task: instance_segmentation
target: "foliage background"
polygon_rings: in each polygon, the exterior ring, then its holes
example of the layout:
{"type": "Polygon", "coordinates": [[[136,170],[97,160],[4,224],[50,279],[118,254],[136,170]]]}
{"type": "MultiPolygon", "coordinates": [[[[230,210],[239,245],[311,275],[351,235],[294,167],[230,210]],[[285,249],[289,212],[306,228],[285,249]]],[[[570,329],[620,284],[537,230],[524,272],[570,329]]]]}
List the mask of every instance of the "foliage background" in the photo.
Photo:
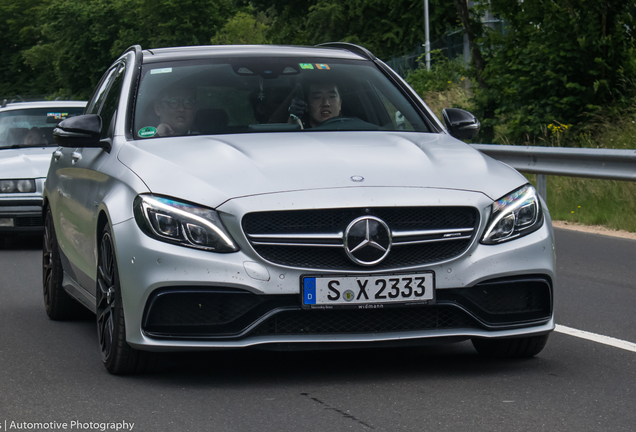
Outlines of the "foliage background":
{"type": "Polygon", "coordinates": [[[481,110],[488,104],[496,107],[493,118],[484,119],[486,124],[507,125],[507,138],[515,142],[532,139],[542,135],[548,124],[572,126],[574,134],[590,130],[600,117],[616,117],[623,109],[633,106],[635,92],[636,58],[634,51],[634,38],[636,3],[619,0],[525,0],[521,2],[510,0],[490,0],[490,10],[505,21],[506,29],[504,33],[483,29],[481,41],[486,62],[484,77],[488,88],[476,88],[476,102],[481,110]]]}
{"type": "MultiPolygon", "coordinates": [[[[464,0],[429,0],[432,41],[449,31],[463,29],[476,37],[470,53],[478,52],[482,61],[467,65],[446,57],[444,52],[433,53],[433,66],[429,72],[422,64],[405,78],[439,116],[443,107],[459,107],[474,112],[482,123],[481,142],[494,143],[617,148],[636,148],[636,45],[636,2],[620,0],[486,0],[468,3],[464,0]],[[482,21],[487,10],[505,22],[504,31],[495,31],[482,21]],[[461,11],[468,12],[468,19],[459,20],[461,11]]],[[[329,41],[343,41],[364,45],[384,61],[413,51],[424,39],[422,0],[190,0],[0,0],[0,98],[33,97],[87,99],[106,68],[128,47],[136,43],[147,49],[170,46],[210,44],[262,44],[312,45],[329,41]]],[[[549,206],[558,218],[636,230],[636,184],[553,177],[548,184],[549,206]]]]}
{"type": "MultiPolygon", "coordinates": [[[[346,41],[363,45],[382,58],[410,50],[424,38],[422,1],[409,0],[283,0],[273,3],[263,0],[120,0],[0,0],[0,55],[4,60],[0,66],[0,96],[45,94],[64,97],[87,98],[105,70],[127,47],[138,43],[145,49],[184,45],[267,43],[312,45],[330,41],[346,41]]],[[[454,6],[443,0],[430,0],[432,35],[442,34],[447,28],[456,27],[454,6]]]]}
{"type": "MultiPolygon", "coordinates": [[[[138,44],[147,49],[180,45],[266,43],[312,45],[329,41],[344,41],[363,45],[384,60],[411,51],[424,40],[423,0],[281,0],[274,2],[261,0],[0,0],[0,96],[35,95],[87,98],[109,64],[129,46],[138,44]]],[[[431,72],[421,67],[406,78],[424,98],[448,90],[447,85],[463,78],[474,84],[465,96],[453,98],[454,104],[473,110],[483,123],[481,142],[546,142],[546,138],[558,138],[558,145],[580,145],[580,137],[598,129],[597,125],[617,117],[633,107],[636,93],[636,56],[634,32],[636,28],[636,3],[619,0],[493,0],[478,2],[469,10],[471,31],[477,38],[475,47],[483,59],[483,70],[477,70],[474,64],[466,68],[438,53],[431,72]],[[487,9],[505,22],[505,31],[495,31],[481,21],[487,9]]],[[[468,6],[465,0],[429,0],[432,40],[450,30],[461,28],[458,12],[460,5],[468,6]]]]}

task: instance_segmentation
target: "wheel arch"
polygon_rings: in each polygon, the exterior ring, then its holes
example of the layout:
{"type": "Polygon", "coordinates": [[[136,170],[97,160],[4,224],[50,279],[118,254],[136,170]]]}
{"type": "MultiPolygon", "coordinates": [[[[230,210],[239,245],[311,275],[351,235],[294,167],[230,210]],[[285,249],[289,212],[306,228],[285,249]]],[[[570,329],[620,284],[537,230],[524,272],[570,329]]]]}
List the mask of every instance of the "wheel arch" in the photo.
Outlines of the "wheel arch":
{"type": "Polygon", "coordinates": [[[105,210],[101,209],[98,215],[98,216],[96,228],[96,236],[97,238],[96,243],[98,249],[101,245],[102,237],[102,233],[105,226],[110,223],[109,218],[105,210]]]}
{"type": "Polygon", "coordinates": [[[45,196],[43,197],[42,208],[42,213],[43,221],[46,216],[47,211],[49,206],[49,200],[47,196],[45,196]]]}

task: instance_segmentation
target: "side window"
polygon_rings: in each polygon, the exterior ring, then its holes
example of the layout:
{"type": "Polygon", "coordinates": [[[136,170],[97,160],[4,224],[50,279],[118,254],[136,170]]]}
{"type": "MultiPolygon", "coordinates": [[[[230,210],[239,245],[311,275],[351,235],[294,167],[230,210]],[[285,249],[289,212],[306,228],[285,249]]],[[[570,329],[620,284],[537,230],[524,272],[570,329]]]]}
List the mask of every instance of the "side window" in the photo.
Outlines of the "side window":
{"type": "Polygon", "coordinates": [[[93,97],[93,98],[89,103],[86,109],[86,114],[98,114],[108,90],[109,87],[112,81],[113,76],[117,69],[113,68],[109,70],[101,82],[98,90],[93,97]]]}
{"type": "Polygon", "coordinates": [[[114,124],[116,117],[116,111],[119,104],[123,82],[125,74],[125,66],[122,62],[116,69],[110,89],[108,91],[101,109],[99,113],[102,119],[102,134],[101,138],[112,137],[113,134],[114,124]]]}

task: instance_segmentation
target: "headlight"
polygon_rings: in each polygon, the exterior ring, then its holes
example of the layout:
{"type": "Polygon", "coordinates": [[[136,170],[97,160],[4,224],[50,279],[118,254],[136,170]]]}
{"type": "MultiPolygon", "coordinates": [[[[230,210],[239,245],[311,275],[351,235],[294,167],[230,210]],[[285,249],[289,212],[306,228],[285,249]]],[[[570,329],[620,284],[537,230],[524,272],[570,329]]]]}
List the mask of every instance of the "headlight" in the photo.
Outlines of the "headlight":
{"type": "Polygon", "coordinates": [[[12,179],[10,180],[0,180],[0,193],[30,193],[36,191],[36,185],[34,179],[12,179]]]}
{"type": "Polygon", "coordinates": [[[531,185],[526,185],[521,188],[516,190],[493,203],[492,207],[492,211],[489,223],[481,242],[484,244],[496,244],[517,238],[530,233],[538,229],[541,225],[543,221],[543,215],[539,200],[537,196],[536,191],[531,185]]]}
{"type": "Polygon", "coordinates": [[[240,250],[225,229],[217,214],[214,210],[185,203],[166,198],[138,195],[134,202],[134,214],[137,223],[144,233],[153,238],[175,244],[209,251],[226,253],[240,250]]]}

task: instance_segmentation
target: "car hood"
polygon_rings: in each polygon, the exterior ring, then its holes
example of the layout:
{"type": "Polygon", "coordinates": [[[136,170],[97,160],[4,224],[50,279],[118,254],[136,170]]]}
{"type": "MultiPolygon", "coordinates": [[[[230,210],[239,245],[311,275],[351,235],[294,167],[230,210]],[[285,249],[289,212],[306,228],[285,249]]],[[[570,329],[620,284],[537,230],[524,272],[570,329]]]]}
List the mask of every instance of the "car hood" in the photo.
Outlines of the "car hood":
{"type": "Polygon", "coordinates": [[[46,177],[48,170],[52,154],[56,147],[34,147],[32,148],[6,149],[0,149],[0,178],[5,179],[36,178],[41,178],[46,177]]]}
{"type": "Polygon", "coordinates": [[[119,160],[139,176],[146,184],[152,193],[170,196],[215,207],[232,198],[289,191],[359,187],[417,187],[450,189],[480,192],[495,200],[528,181],[512,168],[484,155],[471,147],[445,134],[384,132],[304,132],[300,133],[262,133],[151,139],[126,143],[118,153],[119,160]]]}

